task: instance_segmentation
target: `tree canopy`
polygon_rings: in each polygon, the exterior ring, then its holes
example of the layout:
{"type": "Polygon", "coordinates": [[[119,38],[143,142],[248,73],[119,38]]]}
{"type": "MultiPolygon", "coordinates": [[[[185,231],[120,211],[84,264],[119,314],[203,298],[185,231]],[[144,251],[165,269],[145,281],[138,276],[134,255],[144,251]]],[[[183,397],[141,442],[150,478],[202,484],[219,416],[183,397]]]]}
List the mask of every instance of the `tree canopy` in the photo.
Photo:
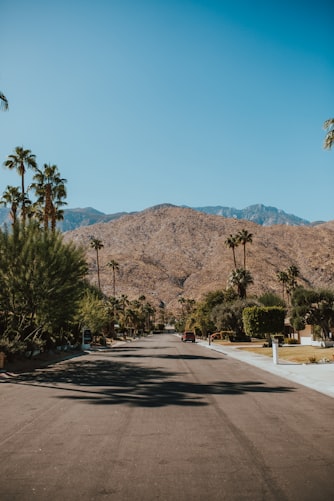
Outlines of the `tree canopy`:
{"type": "Polygon", "coordinates": [[[306,289],[299,287],[294,292],[292,299],[291,325],[297,330],[302,330],[306,324],[319,326],[321,328],[324,338],[328,337],[331,330],[334,326],[334,291],[324,289],[312,290],[306,289]]]}
{"type": "Polygon", "coordinates": [[[76,309],[83,290],[83,281],[87,271],[87,267],[83,251],[75,247],[73,243],[64,243],[61,234],[42,231],[35,222],[30,222],[26,226],[16,223],[13,227],[11,232],[0,230],[0,343],[5,351],[11,348],[18,351],[26,350],[30,347],[47,343],[51,344],[69,328],[69,323],[73,320],[76,309]]]}

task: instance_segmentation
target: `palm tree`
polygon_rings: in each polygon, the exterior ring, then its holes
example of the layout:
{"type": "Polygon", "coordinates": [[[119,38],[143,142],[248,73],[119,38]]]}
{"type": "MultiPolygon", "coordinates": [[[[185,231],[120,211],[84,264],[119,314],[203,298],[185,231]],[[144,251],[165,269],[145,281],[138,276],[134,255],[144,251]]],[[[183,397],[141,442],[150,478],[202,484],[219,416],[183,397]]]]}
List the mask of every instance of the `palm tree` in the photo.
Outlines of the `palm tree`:
{"type": "Polygon", "coordinates": [[[115,272],[119,270],[119,263],[114,260],[112,260],[107,263],[108,268],[109,267],[112,268],[113,278],[113,294],[114,298],[116,296],[115,291],[116,291],[115,284],[115,272]]]}
{"type": "Polygon", "coordinates": [[[334,117],[330,119],[326,120],[323,125],[324,130],[328,131],[327,132],[324,142],[324,149],[331,149],[334,143],[334,117]]]}
{"type": "Polygon", "coordinates": [[[239,244],[239,242],[237,236],[230,234],[230,235],[224,242],[226,246],[232,249],[234,265],[235,269],[237,268],[236,258],[235,253],[235,249],[239,244]]]}
{"type": "Polygon", "coordinates": [[[238,268],[238,269],[233,270],[230,275],[229,280],[230,285],[237,287],[238,294],[241,299],[245,299],[247,294],[247,287],[253,283],[253,279],[250,272],[247,270],[242,268],[238,268]]]}
{"type": "Polygon", "coordinates": [[[4,206],[6,208],[9,203],[10,205],[10,216],[12,220],[12,224],[14,225],[16,223],[17,219],[17,212],[21,198],[20,192],[18,187],[14,187],[8,185],[5,192],[4,192],[1,201],[0,199],[0,204],[4,206]]]}
{"type": "Polygon", "coordinates": [[[248,232],[246,229],[242,229],[237,235],[238,242],[242,245],[243,245],[244,268],[245,270],[246,268],[246,244],[248,243],[252,243],[252,240],[253,234],[248,232]]]}
{"type": "Polygon", "coordinates": [[[101,240],[98,239],[91,236],[90,239],[91,240],[90,243],[91,247],[95,249],[96,253],[97,269],[98,283],[98,287],[101,291],[100,282],[100,277],[99,258],[99,250],[104,247],[104,246],[101,240]]]}
{"type": "Polygon", "coordinates": [[[5,110],[5,111],[8,110],[8,101],[4,94],[1,91],[0,93],[0,109],[5,110]]]}
{"type": "Polygon", "coordinates": [[[26,168],[30,168],[35,169],[37,168],[36,158],[29,149],[25,149],[22,147],[16,147],[14,154],[8,156],[7,160],[4,162],[4,166],[10,169],[17,169],[17,171],[21,177],[21,200],[22,208],[21,212],[23,223],[25,222],[26,216],[26,195],[25,190],[24,177],[26,172],[26,168]]]}
{"type": "Polygon", "coordinates": [[[141,317],[139,312],[136,308],[136,305],[131,302],[130,307],[126,309],[124,313],[124,318],[123,320],[125,329],[130,331],[131,335],[132,333],[136,333],[139,331],[141,323],[141,317]]]}
{"type": "Polygon", "coordinates": [[[151,329],[152,322],[152,318],[155,312],[155,308],[147,301],[146,300],[146,295],[143,295],[139,296],[138,301],[133,301],[132,304],[136,304],[137,302],[137,307],[139,311],[142,321],[142,327],[144,331],[149,332],[151,329]]]}
{"type": "Polygon", "coordinates": [[[56,220],[62,218],[63,212],[58,208],[67,203],[62,200],[67,196],[65,185],[67,181],[66,179],[60,177],[60,174],[56,165],[44,164],[44,170],[37,169],[36,173],[33,178],[34,182],[30,187],[34,189],[37,196],[37,206],[43,206],[43,213],[44,229],[47,230],[50,222],[52,231],[55,231],[56,224],[56,220]]]}
{"type": "Polygon", "coordinates": [[[288,268],[287,272],[288,278],[288,282],[287,293],[290,299],[290,297],[291,293],[295,290],[297,286],[297,282],[296,278],[298,277],[300,273],[298,267],[294,265],[292,265],[288,268]]]}
{"type": "Polygon", "coordinates": [[[56,222],[64,219],[64,212],[62,207],[68,204],[64,199],[65,199],[67,195],[67,191],[65,185],[67,180],[58,176],[56,176],[54,180],[54,184],[52,190],[52,202],[53,202],[51,218],[51,228],[54,233],[56,226],[56,222]]]}
{"type": "Polygon", "coordinates": [[[285,271],[279,271],[276,276],[279,282],[282,283],[282,291],[283,301],[284,299],[284,295],[285,291],[286,291],[288,298],[288,303],[290,303],[290,296],[297,286],[297,282],[296,278],[298,277],[300,273],[298,267],[294,265],[292,265],[285,271]]]}
{"type": "Polygon", "coordinates": [[[289,281],[289,277],[287,272],[283,271],[279,271],[276,275],[277,279],[282,285],[282,297],[284,302],[285,296],[285,292],[287,285],[289,281]]]}

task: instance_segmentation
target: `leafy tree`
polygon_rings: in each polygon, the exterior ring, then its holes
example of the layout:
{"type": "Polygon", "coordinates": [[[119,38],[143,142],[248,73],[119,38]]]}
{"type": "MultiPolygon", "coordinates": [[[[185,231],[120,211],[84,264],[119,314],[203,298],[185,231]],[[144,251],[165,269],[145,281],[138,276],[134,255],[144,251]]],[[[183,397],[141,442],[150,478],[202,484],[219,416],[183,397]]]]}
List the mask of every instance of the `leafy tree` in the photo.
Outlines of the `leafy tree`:
{"type": "Polygon", "coordinates": [[[202,336],[207,337],[209,333],[211,333],[216,330],[215,325],[211,317],[211,313],[212,309],[208,302],[204,301],[197,304],[196,305],[191,313],[187,318],[185,328],[194,330],[202,336]]]}
{"type": "Polygon", "coordinates": [[[233,269],[229,277],[229,284],[236,287],[238,294],[241,299],[245,299],[247,295],[247,289],[249,285],[253,284],[253,279],[251,273],[247,270],[243,268],[238,268],[234,270],[233,269]]]}
{"type": "Polygon", "coordinates": [[[14,154],[8,156],[7,160],[4,162],[4,166],[10,169],[16,169],[18,173],[21,177],[21,200],[22,208],[21,212],[23,223],[25,222],[26,216],[26,203],[25,180],[25,174],[27,168],[36,169],[37,167],[36,158],[29,149],[25,149],[22,147],[16,147],[14,153],[14,154]]]}
{"type": "Polygon", "coordinates": [[[232,303],[236,301],[239,297],[239,296],[235,290],[234,291],[233,287],[229,287],[224,291],[224,295],[225,303],[232,303]]]}
{"type": "Polygon", "coordinates": [[[245,307],[255,304],[252,302],[240,299],[237,299],[237,300],[221,304],[214,307],[210,315],[212,320],[215,324],[217,330],[230,331],[234,331],[236,338],[241,338],[245,335],[242,317],[242,313],[245,307]]]}
{"type": "Polygon", "coordinates": [[[253,234],[249,232],[245,229],[241,229],[236,236],[238,243],[240,243],[243,247],[243,266],[245,270],[246,268],[246,244],[248,243],[252,243],[253,239],[253,234]]]}
{"type": "Polygon", "coordinates": [[[211,310],[216,306],[225,302],[225,292],[222,290],[217,290],[215,291],[211,291],[204,295],[204,304],[209,308],[207,309],[211,310]]]}
{"type": "Polygon", "coordinates": [[[0,94],[0,109],[3,110],[8,110],[8,101],[4,94],[1,91],[0,94]]]}
{"type": "Polygon", "coordinates": [[[321,329],[325,339],[329,337],[329,333],[334,325],[334,292],[326,289],[310,290],[299,287],[295,289],[292,299],[291,325],[297,330],[302,330],[306,324],[319,326],[321,329]]]}
{"type": "Polygon", "coordinates": [[[326,120],[323,125],[324,130],[328,131],[327,132],[324,142],[324,149],[328,149],[328,150],[332,148],[334,141],[334,117],[330,119],[326,120]]]}
{"type": "Polygon", "coordinates": [[[282,298],[275,294],[274,293],[266,292],[258,298],[259,303],[264,306],[280,306],[285,308],[285,302],[282,298]]]}
{"type": "Polygon", "coordinates": [[[198,332],[205,337],[211,332],[215,331],[216,329],[215,325],[211,318],[211,312],[214,307],[219,304],[223,303],[225,299],[224,291],[220,290],[215,290],[217,291],[212,291],[205,294],[203,300],[198,303],[192,302],[191,307],[188,311],[188,314],[184,317],[183,328],[194,329],[198,332]]]}
{"type": "Polygon", "coordinates": [[[244,328],[247,335],[255,337],[267,337],[270,346],[271,344],[271,335],[276,334],[283,333],[284,329],[285,309],[279,306],[267,307],[252,306],[244,309],[242,315],[244,328]]]}
{"type": "Polygon", "coordinates": [[[54,343],[61,333],[68,329],[74,317],[83,286],[83,280],[87,272],[87,268],[83,251],[77,248],[71,243],[65,244],[60,233],[42,232],[36,223],[30,222],[26,227],[16,222],[11,231],[0,231],[0,315],[2,328],[1,341],[12,343],[12,350],[17,352],[20,348],[29,349],[39,344],[54,343]]]}
{"type": "Polygon", "coordinates": [[[76,318],[81,330],[83,327],[87,327],[92,332],[94,336],[101,334],[108,331],[110,318],[108,312],[108,310],[105,299],[101,297],[98,290],[96,290],[92,287],[87,287],[81,299],[79,304],[76,318]]]}
{"type": "Polygon", "coordinates": [[[100,282],[100,275],[99,256],[99,250],[101,250],[104,246],[101,240],[98,239],[94,237],[91,237],[90,243],[91,247],[95,249],[96,253],[97,272],[98,280],[98,288],[101,289],[100,282]]]}

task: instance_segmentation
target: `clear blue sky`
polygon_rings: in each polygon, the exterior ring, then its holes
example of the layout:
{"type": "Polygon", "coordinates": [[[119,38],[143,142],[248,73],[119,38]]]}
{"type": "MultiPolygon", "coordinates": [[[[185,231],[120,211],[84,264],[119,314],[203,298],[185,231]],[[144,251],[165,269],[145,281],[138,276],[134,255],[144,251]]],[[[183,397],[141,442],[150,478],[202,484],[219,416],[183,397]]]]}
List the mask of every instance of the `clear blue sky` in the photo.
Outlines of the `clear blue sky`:
{"type": "MultiPolygon", "coordinates": [[[[9,100],[10,111],[0,113],[0,163],[18,146],[29,148],[36,156],[40,167],[45,163],[57,164],[62,176],[68,179],[68,208],[92,206],[102,212],[137,211],[164,202],[194,207],[217,205],[241,208],[258,203],[273,206],[311,221],[334,219],[334,151],[323,151],[323,121],[334,116],[334,56],[333,43],[334,5],[332,0],[248,0],[1,0],[0,44],[1,48],[0,89],[9,100]]],[[[0,195],[8,184],[19,186],[19,176],[0,167],[0,195]]]]}

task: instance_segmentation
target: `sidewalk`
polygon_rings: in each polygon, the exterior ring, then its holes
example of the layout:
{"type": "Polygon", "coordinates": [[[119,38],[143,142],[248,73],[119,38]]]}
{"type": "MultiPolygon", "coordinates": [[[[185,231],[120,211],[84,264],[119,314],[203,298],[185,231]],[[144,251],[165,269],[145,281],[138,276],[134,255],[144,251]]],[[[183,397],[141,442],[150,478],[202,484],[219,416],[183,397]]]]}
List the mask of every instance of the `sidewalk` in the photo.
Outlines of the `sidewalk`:
{"type": "Polygon", "coordinates": [[[294,363],[282,360],[276,365],[271,357],[260,355],[236,348],[238,347],[213,344],[209,345],[207,341],[199,341],[198,339],[197,343],[205,348],[220,352],[226,355],[244,362],[281,377],[310,388],[328,396],[334,398],[334,363],[318,364],[302,364],[294,363]]]}

